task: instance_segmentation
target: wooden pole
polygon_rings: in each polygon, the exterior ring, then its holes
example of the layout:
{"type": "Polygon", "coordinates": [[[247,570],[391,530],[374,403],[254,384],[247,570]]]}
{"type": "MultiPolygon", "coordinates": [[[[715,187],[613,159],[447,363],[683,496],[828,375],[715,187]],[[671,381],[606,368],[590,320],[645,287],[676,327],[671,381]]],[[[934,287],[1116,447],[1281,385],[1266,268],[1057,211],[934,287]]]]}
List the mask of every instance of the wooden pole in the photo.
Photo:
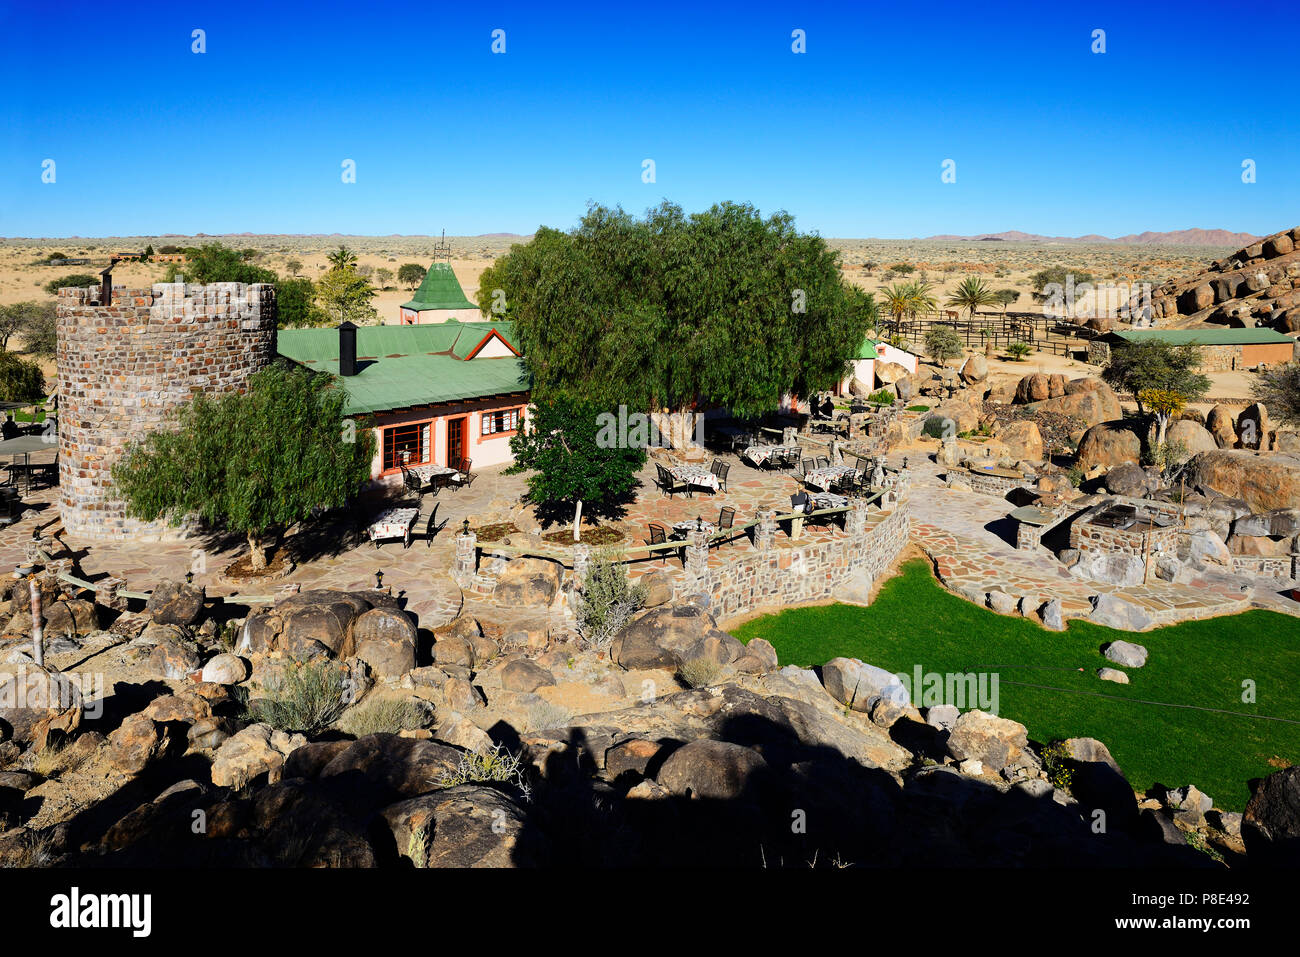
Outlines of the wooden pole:
{"type": "Polygon", "coordinates": [[[29,578],[29,591],[32,623],[31,632],[34,662],[40,667],[44,667],[43,619],[42,606],[42,598],[40,588],[34,576],[29,578]]]}

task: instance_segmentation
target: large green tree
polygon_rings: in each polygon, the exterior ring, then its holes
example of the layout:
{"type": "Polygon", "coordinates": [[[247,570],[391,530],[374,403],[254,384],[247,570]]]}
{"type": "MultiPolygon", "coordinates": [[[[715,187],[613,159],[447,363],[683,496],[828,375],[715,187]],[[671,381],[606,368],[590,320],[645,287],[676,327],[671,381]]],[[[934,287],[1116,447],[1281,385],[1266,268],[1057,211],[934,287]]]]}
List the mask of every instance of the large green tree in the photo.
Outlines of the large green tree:
{"type": "Polygon", "coordinates": [[[254,569],[265,568],[268,540],[273,547],[287,528],[309,517],[314,509],[342,506],[369,476],[374,447],[373,432],[344,420],[345,393],[329,376],[279,362],[253,375],[246,393],[231,392],[215,397],[200,393],[178,411],[176,427],[159,429],[127,449],[113,469],[114,481],[132,516],[150,522],[162,518],[174,525],[194,515],[214,527],[246,535],[254,569]]]}
{"type": "Polygon", "coordinates": [[[833,386],[877,315],[872,297],[841,280],[838,256],[819,236],[798,233],[786,212],[763,218],[753,206],[725,203],[687,217],[679,206],[665,203],[638,219],[620,209],[592,206],[571,233],[542,227],[528,244],[515,246],[482,275],[478,296],[484,311],[512,321],[540,402],[564,395],[589,397],[605,408],[625,404],[634,410],[690,408],[697,400],[722,405],[743,416],[774,410],[785,393],[805,395],[833,386]]]}
{"type": "Polygon", "coordinates": [[[562,396],[549,400],[537,401],[530,411],[530,422],[509,439],[514,461],[506,473],[532,472],[528,478],[529,498],[541,506],[565,505],[575,509],[581,503],[587,503],[597,511],[606,510],[638,485],[637,473],[646,460],[646,447],[619,441],[609,442],[603,414],[612,414],[607,406],[589,399],[562,396]]]}
{"type": "Polygon", "coordinates": [[[171,263],[166,269],[164,281],[173,283],[181,274],[189,282],[204,284],[220,282],[271,283],[276,286],[278,323],[280,327],[316,326],[329,323],[329,319],[316,304],[316,289],[310,280],[295,278],[281,280],[274,270],[254,265],[248,260],[257,251],[233,249],[217,241],[198,248],[187,249],[188,262],[183,264],[171,263]]]}
{"type": "Polygon", "coordinates": [[[1136,342],[1117,344],[1112,348],[1110,360],[1102,372],[1102,379],[1118,391],[1131,393],[1137,401],[1139,412],[1154,414],[1158,427],[1157,444],[1163,445],[1169,420],[1187,404],[1203,397],[1208,391],[1211,383],[1208,377],[1198,371],[1202,356],[1199,348],[1194,345],[1173,345],[1160,339],[1146,338],[1136,342]]]}
{"type": "Polygon", "coordinates": [[[0,401],[17,402],[38,402],[45,398],[45,384],[43,374],[39,366],[12,353],[0,351],[0,401]]]}
{"type": "Polygon", "coordinates": [[[348,267],[330,269],[315,283],[316,300],[320,308],[330,321],[341,324],[344,320],[357,324],[371,324],[377,321],[378,313],[371,303],[377,292],[367,279],[357,273],[356,268],[348,267]]]}

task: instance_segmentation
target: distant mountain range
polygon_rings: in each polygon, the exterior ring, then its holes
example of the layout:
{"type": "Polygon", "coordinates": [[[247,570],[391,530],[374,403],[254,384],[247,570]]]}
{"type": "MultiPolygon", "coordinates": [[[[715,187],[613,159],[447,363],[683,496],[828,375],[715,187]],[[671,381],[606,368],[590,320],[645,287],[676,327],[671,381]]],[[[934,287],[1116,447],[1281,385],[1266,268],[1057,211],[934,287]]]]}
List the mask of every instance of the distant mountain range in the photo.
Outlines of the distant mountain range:
{"type": "Polygon", "coordinates": [[[1218,229],[1204,229],[1195,228],[1166,232],[1149,231],[1113,238],[1094,234],[1077,237],[1047,236],[1014,231],[966,236],[944,234],[925,237],[929,240],[950,241],[1008,241],[1074,244],[1096,244],[1103,243],[1133,245],[1154,245],[1225,246],[1238,247],[1247,245],[1260,238],[1252,234],[1218,229]]]}

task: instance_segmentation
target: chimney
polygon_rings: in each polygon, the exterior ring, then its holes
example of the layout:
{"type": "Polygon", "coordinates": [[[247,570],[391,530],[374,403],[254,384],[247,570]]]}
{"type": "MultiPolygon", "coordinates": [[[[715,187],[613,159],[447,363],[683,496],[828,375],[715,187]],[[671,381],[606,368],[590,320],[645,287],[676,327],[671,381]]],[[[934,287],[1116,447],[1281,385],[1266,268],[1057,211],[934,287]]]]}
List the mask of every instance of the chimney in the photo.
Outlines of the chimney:
{"type": "Polygon", "coordinates": [[[345,321],[338,327],[339,337],[339,346],[338,350],[339,372],[340,376],[353,376],[357,374],[356,351],[356,337],[357,327],[349,321],[345,321]]]}
{"type": "Polygon", "coordinates": [[[115,263],[113,263],[101,272],[101,281],[100,306],[107,306],[111,305],[111,273],[115,263]]]}

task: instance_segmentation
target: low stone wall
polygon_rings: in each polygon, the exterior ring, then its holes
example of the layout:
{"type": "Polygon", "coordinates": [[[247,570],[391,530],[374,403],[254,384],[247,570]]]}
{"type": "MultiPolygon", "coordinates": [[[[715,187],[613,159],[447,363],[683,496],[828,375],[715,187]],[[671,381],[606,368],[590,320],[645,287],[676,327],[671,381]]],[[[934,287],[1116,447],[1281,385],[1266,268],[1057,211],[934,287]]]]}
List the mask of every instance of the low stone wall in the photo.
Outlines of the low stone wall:
{"type": "Polygon", "coordinates": [[[1232,573],[1264,578],[1271,578],[1287,581],[1296,580],[1296,561],[1291,557],[1232,556],[1232,573]]]}
{"type": "Polygon", "coordinates": [[[1027,488],[1033,485],[1033,481],[1026,479],[1022,476],[1014,478],[974,471],[954,466],[945,475],[945,481],[950,487],[955,483],[965,483],[975,493],[1002,498],[1015,489],[1027,488]]]}
{"type": "Polygon", "coordinates": [[[854,512],[849,512],[849,531],[831,540],[790,548],[769,548],[750,553],[716,568],[707,569],[701,577],[691,576],[688,563],[687,574],[676,582],[675,593],[679,599],[699,592],[710,596],[710,611],[721,620],[763,609],[829,599],[837,589],[851,581],[868,587],[889,568],[908,542],[911,515],[905,501],[888,512],[861,513],[861,528],[853,530],[854,512]]]}

